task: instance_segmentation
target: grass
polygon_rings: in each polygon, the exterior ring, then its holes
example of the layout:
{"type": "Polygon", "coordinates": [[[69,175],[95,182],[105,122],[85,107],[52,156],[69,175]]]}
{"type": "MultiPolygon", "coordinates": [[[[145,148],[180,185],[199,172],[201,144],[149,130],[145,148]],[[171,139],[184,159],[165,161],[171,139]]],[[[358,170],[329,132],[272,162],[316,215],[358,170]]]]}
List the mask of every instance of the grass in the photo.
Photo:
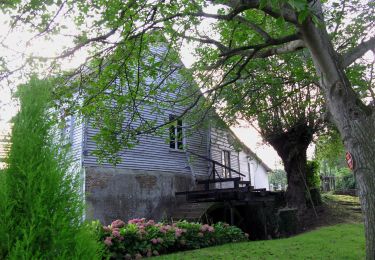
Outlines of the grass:
{"type": "Polygon", "coordinates": [[[158,257],[160,259],[178,260],[183,259],[224,259],[289,259],[357,259],[365,259],[365,245],[363,224],[340,224],[334,226],[322,228],[289,238],[284,239],[227,244],[222,246],[213,247],[196,250],[177,253],[158,257]]]}
{"type": "Polygon", "coordinates": [[[325,211],[321,218],[322,218],[323,225],[332,225],[338,223],[363,223],[363,217],[360,210],[359,198],[357,197],[342,195],[335,195],[329,193],[322,195],[322,199],[325,205],[325,211]],[[358,210],[352,210],[356,208],[358,210]]]}
{"type": "Polygon", "coordinates": [[[359,198],[357,197],[345,195],[336,195],[329,193],[327,193],[322,195],[323,200],[329,200],[337,202],[343,202],[354,203],[358,203],[359,205],[359,198]]]}

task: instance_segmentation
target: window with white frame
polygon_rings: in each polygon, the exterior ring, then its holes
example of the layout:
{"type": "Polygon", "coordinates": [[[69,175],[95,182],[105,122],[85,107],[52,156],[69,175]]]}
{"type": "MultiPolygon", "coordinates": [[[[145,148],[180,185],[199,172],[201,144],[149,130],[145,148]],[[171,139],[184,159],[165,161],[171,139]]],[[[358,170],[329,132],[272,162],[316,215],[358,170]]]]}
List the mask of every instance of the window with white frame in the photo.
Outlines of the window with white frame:
{"type": "Polygon", "coordinates": [[[229,168],[231,167],[230,158],[230,151],[224,150],[222,152],[222,164],[227,167],[223,167],[223,174],[224,178],[228,178],[231,177],[231,173],[229,168]]]}
{"type": "Polygon", "coordinates": [[[169,136],[170,148],[173,149],[178,150],[182,150],[184,149],[183,144],[183,129],[182,120],[177,118],[175,115],[170,115],[169,118],[170,121],[174,121],[173,122],[169,128],[169,136]]]}

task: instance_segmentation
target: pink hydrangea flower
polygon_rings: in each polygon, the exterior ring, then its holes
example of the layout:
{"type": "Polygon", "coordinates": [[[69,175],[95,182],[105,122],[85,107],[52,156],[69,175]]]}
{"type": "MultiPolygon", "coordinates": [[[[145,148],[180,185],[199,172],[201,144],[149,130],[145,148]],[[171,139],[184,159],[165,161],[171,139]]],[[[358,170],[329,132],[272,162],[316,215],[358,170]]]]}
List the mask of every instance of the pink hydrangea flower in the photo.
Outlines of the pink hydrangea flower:
{"type": "Polygon", "coordinates": [[[141,223],[145,220],[144,219],[140,219],[136,218],[134,219],[132,219],[128,221],[128,224],[134,224],[141,223]]]}
{"type": "Polygon", "coordinates": [[[157,240],[157,242],[161,244],[161,242],[162,244],[164,240],[162,238],[158,237],[157,240]]]}
{"type": "Polygon", "coordinates": [[[120,228],[125,226],[125,222],[121,221],[123,220],[118,219],[114,221],[113,221],[111,225],[112,228],[120,228]]]}
{"type": "Polygon", "coordinates": [[[209,226],[210,225],[204,224],[206,225],[202,225],[200,228],[200,231],[204,232],[208,230],[209,226]]]}
{"type": "Polygon", "coordinates": [[[158,242],[159,241],[155,238],[151,239],[151,241],[153,244],[157,244],[158,242]]]}
{"type": "Polygon", "coordinates": [[[112,229],[108,226],[103,226],[103,231],[108,232],[112,231],[110,230],[112,229]]]}
{"type": "Polygon", "coordinates": [[[214,232],[214,227],[210,226],[209,226],[207,230],[209,231],[207,232],[214,232]]]}
{"type": "Polygon", "coordinates": [[[117,238],[119,238],[121,236],[118,228],[116,228],[112,230],[112,235],[117,238]]]}
{"type": "Polygon", "coordinates": [[[145,228],[145,224],[142,223],[142,224],[137,225],[139,229],[144,229],[145,228]]]}
{"type": "Polygon", "coordinates": [[[167,231],[171,230],[173,228],[169,225],[165,225],[167,226],[164,226],[164,229],[167,231]]]}
{"type": "Polygon", "coordinates": [[[104,241],[104,242],[107,246],[111,246],[112,244],[112,237],[106,237],[104,241]]]}
{"type": "Polygon", "coordinates": [[[181,236],[182,234],[182,230],[178,228],[176,228],[175,233],[175,237],[177,238],[181,236]]]}

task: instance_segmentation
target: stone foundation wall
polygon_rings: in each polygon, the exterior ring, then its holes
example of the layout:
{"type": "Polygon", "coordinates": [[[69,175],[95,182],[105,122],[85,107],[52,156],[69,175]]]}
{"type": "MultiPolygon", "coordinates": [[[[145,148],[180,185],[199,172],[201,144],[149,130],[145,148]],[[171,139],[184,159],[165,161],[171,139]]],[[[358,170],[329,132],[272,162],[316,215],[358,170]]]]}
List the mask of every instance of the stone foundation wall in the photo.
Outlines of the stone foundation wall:
{"type": "Polygon", "coordinates": [[[125,220],[133,218],[150,218],[156,220],[160,220],[169,216],[176,202],[174,192],[181,191],[191,190],[194,185],[194,180],[192,175],[182,174],[174,172],[146,171],[97,167],[87,167],[85,170],[85,189],[87,206],[86,215],[86,219],[98,219],[104,224],[108,224],[112,221],[119,218],[125,220]]]}

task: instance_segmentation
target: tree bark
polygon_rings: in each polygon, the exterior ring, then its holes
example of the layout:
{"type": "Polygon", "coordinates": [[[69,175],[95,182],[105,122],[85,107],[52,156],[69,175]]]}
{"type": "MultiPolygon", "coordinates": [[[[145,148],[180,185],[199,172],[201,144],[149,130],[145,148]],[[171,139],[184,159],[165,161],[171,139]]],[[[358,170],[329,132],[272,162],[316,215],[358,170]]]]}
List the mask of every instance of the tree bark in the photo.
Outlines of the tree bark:
{"type": "Polygon", "coordinates": [[[293,207],[297,208],[299,213],[301,214],[305,211],[306,207],[306,201],[305,197],[306,189],[305,185],[306,177],[306,165],[307,161],[306,156],[306,150],[307,148],[299,146],[299,147],[296,146],[293,152],[289,152],[286,158],[282,159],[283,161],[285,170],[287,174],[287,181],[288,185],[286,193],[286,198],[288,207],[294,208],[293,207]]]}
{"type": "Polygon", "coordinates": [[[280,133],[266,137],[266,139],[274,148],[282,159],[287,176],[288,187],[286,193],[287,206],[294,208],[297,208],[300,215],[306,210],[306,201],[305,197],[306,189],[306,181],[307,159],[306,153],[308,146],[311,142],[313,133],[314,132],[313,127],[308,126],[306,122],[301,122],[296,124],[293,128],[284,133],[280,133]]]}
{"type": "MultiPolygon", "coordinates": [[[[375,123],[374,109],[364,104],[359,98],[351,86],[340,60],[334,49],[324,26],[317,26],[310,20],[306,20],[299,28],[302,37],[312,56],[318,76],[320,77],[320,85],[323,91],[325,98],[327,107],[330,112],[333,121],[339,130],[345,146],[347,150],[352,154],[355,162],[353,173],[355,174],[359,190],[362,210],[364,214],[366,239],[366,257],[371,260],[375,260],[375,153],[375,123]]],[[[321,6],[314,6],[317,16],[323,21],[321,6]]]]}

